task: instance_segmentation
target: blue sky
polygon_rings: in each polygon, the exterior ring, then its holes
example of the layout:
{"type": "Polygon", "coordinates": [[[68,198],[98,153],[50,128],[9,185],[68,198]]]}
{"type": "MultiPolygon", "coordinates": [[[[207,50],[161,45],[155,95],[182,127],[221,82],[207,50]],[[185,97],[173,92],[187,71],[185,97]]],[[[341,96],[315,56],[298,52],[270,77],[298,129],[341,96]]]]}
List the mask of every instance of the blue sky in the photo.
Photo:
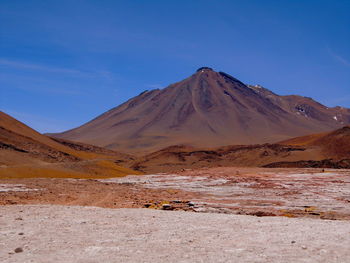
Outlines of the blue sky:
{"type": "Polygon", "coordinates": [[[161,88],[191,75],[198,67],[209,66],[219,71],[224,71],[249,84],[259,84],[281,95],[296,94],[312,97],[325,105],[350,107],[350,1],[295,0],[285,1],[223,1],[215,0],[141,1],[76,0],[70,1],[0,0],[0,109],[15,117],[41,132],[57,132],[78,126],[147,89],[161,88]]]}

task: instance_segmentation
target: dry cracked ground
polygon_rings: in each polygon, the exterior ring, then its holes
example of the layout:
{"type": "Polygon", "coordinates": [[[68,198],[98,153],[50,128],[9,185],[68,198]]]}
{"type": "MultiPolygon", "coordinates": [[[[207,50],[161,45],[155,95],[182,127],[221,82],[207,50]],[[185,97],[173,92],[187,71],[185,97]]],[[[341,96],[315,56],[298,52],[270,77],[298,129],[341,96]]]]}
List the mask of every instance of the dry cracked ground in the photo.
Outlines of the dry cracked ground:
{"type": "Polygon", "coordinates": [[[36,178],[30,179],[0,179],[0,262],[211,262],[350,262],[350,170],[231,168],[188,170],[175,174],[160,174],[93,180],[36,178]]]}

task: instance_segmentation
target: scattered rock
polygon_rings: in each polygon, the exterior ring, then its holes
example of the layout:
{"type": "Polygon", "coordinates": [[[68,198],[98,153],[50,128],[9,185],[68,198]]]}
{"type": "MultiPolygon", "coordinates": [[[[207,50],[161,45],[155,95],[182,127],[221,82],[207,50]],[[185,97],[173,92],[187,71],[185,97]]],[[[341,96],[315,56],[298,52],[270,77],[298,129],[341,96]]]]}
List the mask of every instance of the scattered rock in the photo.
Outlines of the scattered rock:
{"type": "Polygon", "coordinates": [[[15,253],[19,253],[23,252],[23,249],[20,247],[16,248],[14,251],[15,253]]]}
{"type": "Polygon", "coordinates": [[[321,213],[315,212],[310,212],[311,215],[317,215],[317,216],[321,215],[321,213]]]}
{"type": "Polygon", "coordinates": [[[16,218],[14,219],[16,220],[24,220],[20,217],[16,218]]]}
{"type": "Polygon", "coordinates": [[[171,210],[174,208],[169,204],[163,204],[162,207],[163,210],[171,210]]]}
{"type": "Polygon", "coordinates": [[[188,206],[195,206],[195,204],[193,202],[189,201],[188,204],[188,206]]]}
{"type": "Polygon", "coordinates": [[[18,233],[18,235],[25,235],[23,234],[25,233],[22,232],[18,233]]]}
{"type": "Polygon", "coordinates": [[[305,246],[300,247],[305,250],[308,248],[305,246]]]}
{"type": "Polygon", "coordinates": [[[149,208],[152,204],[151,203],[148,203],[144,204],[145,209],[146,208],[149,208]]]}
{"type": "Polygon", "coordinates": [[[296,241],[292,240],[294,241],[291,241],[292,244],[296,243],[296,241]]]}
{"type": "Polygon", "coordinates": [[[262,211],[258,211],[254,212],[246,213],[246,214],[255,216],[259,217],[268,216],[276,216],[276,214],[270,212],[262,211]]]}

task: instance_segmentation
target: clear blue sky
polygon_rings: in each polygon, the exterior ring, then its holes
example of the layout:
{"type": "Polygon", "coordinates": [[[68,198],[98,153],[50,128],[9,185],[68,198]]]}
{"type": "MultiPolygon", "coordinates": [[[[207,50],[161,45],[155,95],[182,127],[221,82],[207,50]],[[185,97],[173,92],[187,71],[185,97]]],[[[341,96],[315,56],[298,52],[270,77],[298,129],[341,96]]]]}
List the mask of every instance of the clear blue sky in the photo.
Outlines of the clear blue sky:
{"type": "Polygon", "coordinates": [[[160,88],[189,76],[200,66],[209,66],[219,71],[224,71],[249,84],[259,84],[279,94],[298,94],[311,97],[328,106],[350,106],[350,1],[328,0],[252,1],[248,0],[236,1],[202,0],[152,1],[62,0],[58,1],[42,0],[0,0],[0,86],[1,92],[0,109],[42,132],[57,132],[78,126],[147,89],[160,88]]]}

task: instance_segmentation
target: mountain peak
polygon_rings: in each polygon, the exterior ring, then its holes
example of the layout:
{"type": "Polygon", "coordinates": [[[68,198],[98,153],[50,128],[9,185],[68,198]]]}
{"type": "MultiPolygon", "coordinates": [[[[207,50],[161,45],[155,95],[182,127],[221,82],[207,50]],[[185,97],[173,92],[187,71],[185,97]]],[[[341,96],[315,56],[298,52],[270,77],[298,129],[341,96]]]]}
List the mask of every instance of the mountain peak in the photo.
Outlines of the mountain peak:
{"type": "Polygon", "coordinates": [[[279,96],[259,86],[253,86],[249,87],[234,77],[224,72],[217,72],[208,67],[200,67],[196,73],[185,79],[170,85],[166,88],[147,92],[135,97],[84,125],[72,130],[56,135],[57,137],[74,140],[129,152],[139,153],[158,150],[171,145],[181,144],[204,147],[212,147],[233,144],[249,144],[273,142],[309,133],[327,131],[350,123],[350,115],[347,111],[325,107],[299,97],[279,96]]]}
{"type": "Polygon", "coordinates": [[[212,68],[204,66],[205,67],[201,67],[196,70],[196,72],[200,72],[203,71],[201,72],[206,71],[214,71],[212,68]]]}

